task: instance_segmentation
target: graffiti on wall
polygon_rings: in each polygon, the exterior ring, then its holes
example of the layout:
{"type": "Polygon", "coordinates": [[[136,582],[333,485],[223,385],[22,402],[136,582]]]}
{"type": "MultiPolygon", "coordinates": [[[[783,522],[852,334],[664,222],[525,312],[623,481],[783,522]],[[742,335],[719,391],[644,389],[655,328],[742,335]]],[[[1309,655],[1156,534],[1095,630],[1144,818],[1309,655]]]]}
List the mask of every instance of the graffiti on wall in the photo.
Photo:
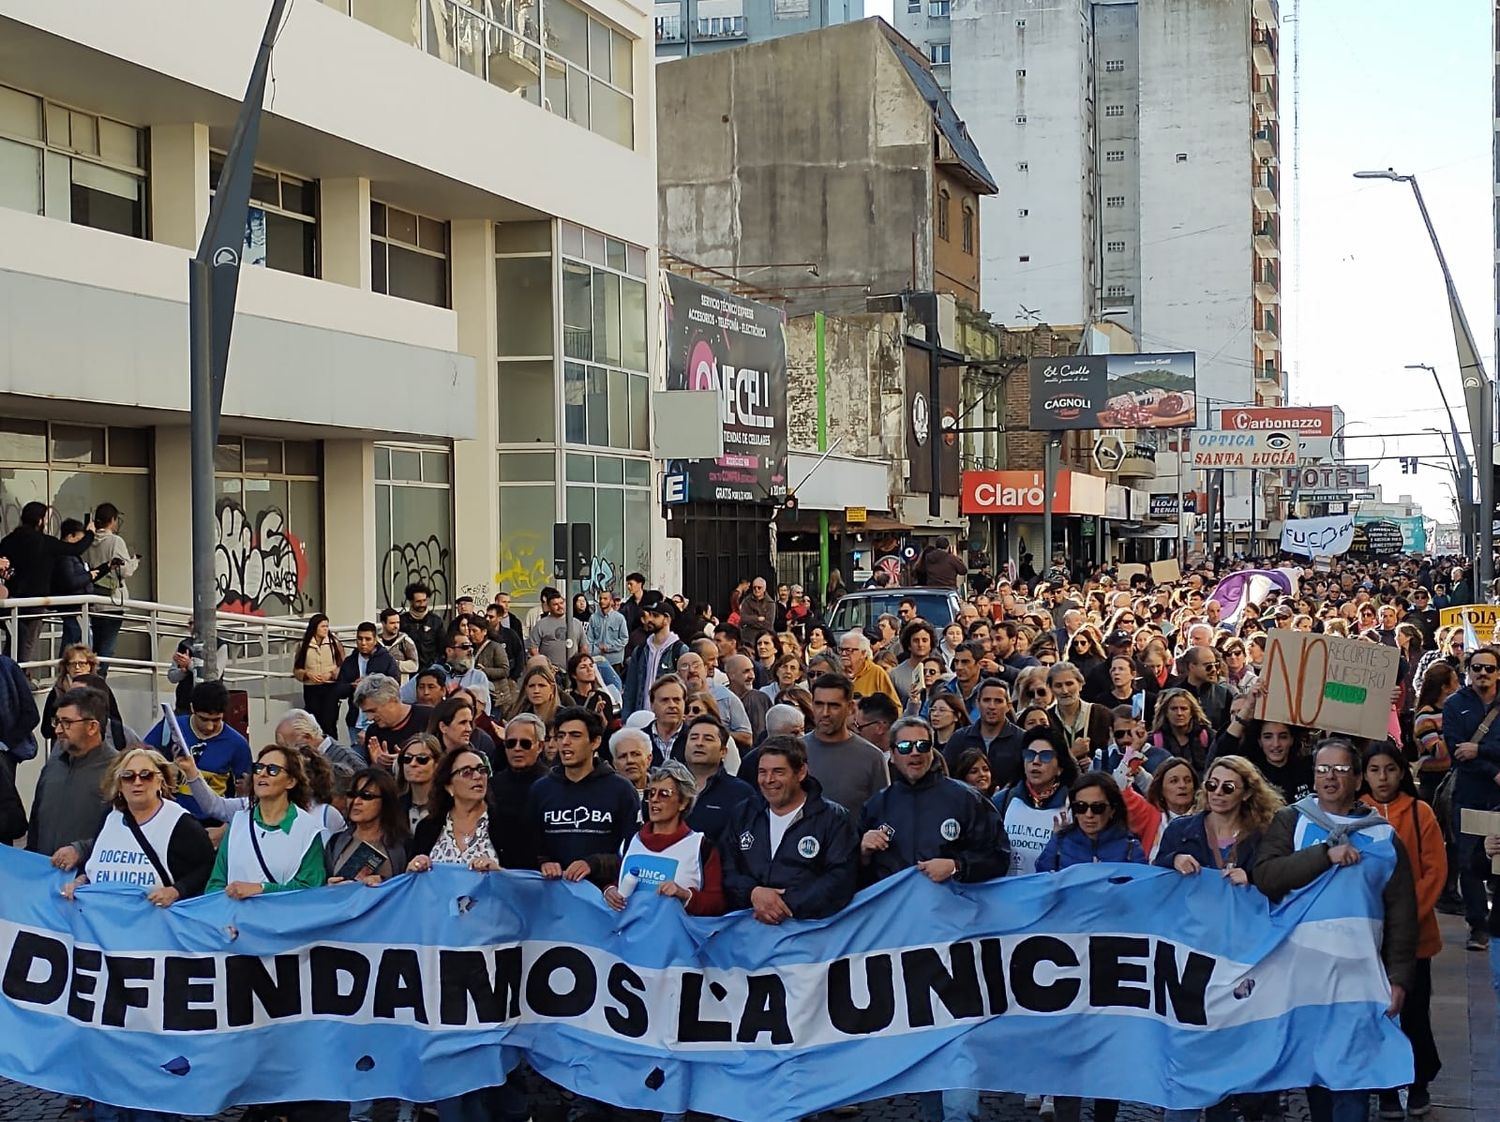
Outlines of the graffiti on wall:
{"type": "Polygon", "coordinates": [[[515,600],[523,602],[537,599],[541,589],[552,582],[551,539],[534,532],[521,532],[510,536],[501,543],[498,553],[495,587],[511,594],[515,600]]]}
{"type": "Polygon", "coordinates": [[[597,602],[599,593],[606,591],[619,595],[620,572],[618,564],[608,558],[598,554],[590,558],[588,576],[578,590],[582,592],[592,601],[597,602]]]}
{"type": "Polygon", "coordinates": [[[307,576],[307,563],[303,545],[290,530],[284,513],[275,507],[264,509],[253,520],[236,498],[222,497],[216,503],[215,579],[220,610],[251,615],[265,615],[276,609],[275,600],[280,600],[286,612],[296,614],[305,609],[304,594],[307,576]]]}
{"type": "Polygon", "coordinates": [[[429,535],[424,541],[395,543],[385,553],[380,566],[380,589],[384,605],[401,605],[404,600],[404,591],[408,584],[420,581],[429,587],[433,604],[442,605],[450,604],[450,550],[434,535],[429,535]]]}

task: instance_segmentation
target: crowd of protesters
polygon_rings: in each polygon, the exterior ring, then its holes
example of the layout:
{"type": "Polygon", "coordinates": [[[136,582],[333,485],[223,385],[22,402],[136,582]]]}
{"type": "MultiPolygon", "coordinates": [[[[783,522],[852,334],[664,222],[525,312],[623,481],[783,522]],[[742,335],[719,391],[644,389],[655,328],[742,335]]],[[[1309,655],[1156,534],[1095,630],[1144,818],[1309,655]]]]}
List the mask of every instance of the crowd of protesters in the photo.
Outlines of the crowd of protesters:
{"type": "MultiPolygon", "coordinates": [[[[0,829],[72,873],[64,894],[107,880],[138,884],[156,906],[220,889],[235,898],[328,885],[347,892],[448,863],[487,873],[517,868],[598,888],[604,905],[623,911],[640,892],[675,898],[693,916],[745,910],[765,925],[836,915],[861,887],[912,867],[937,884],[1056,872],[1084,862],[1150,863],[1183,876],[1215,876],[1274,900],[1359,857],[1362,843],[1391,840],[1399,857],[1384,893],[1383,967],[1417,1066],[1408,1088],[1373,1088],[1382,1118],[1423,1117],[1440,1064],[1430,1023],[1432,958],[1441,948],[1436,911],[1463,913],[1476,952],[1500,931],[1486,870],[1500,840],[1461,833],[1461,809],[1500,810],[1500,647],[1464,628],[1440,628],[1440,609],[1473,599],[1460,565],[1417,558],[1284,570],[1292,587],[1228,605],[1212,594],[1225,569],[1198,568],[1165,585],[1100,570],[1076,582],[1056,568],[1043,580],[1001,579],[964,598],[956,618],[923,619],[913,595],[864,630],[830,634],[822,607],[800,587],[744,580],[723,610],[654,592],[633,572],[621,596],[567,597],[550,587],[523,621],[504,592],[484,606],[462,598],[445,615],[424,584],[406,588],[406,606],[359,625],[349,648],[315,615],[291,657],[305,705],[282,716],[271,743],[256,750],[225,722],[227,691],[219,682],[187,682],[176,719],[138,735],[124,726],[90,647],[67,646],[45,705],[50,743],[28,821],[12,779],[39,718],[29,687],[0,663],[0,829]],[[1394,645],[1401,667],[1388,707],[1390,738],[1371,741],[1259,718],[1267,637],[1279,627],[1394,645]]],[[[442,1122],[528,1118],[527,1086],[514,1076],[500,1086],[434,1104],[442,1122]]],[[[1314,1122],[1365,1118],[1369,1094],[1308,1088],[1314,1122]]],[[[268,1108],[290,1120],[369,1119],[373,1103],[299,1103],[268,1108]]],[[[942,1122],[979,1118],[978,1092],[960,1088],[928,1096],[942,1122]]],[[[1077,1120],[1082,1102],[1059,1088],[1026,1101],[1043,1119],[1077,1120]]],[[[1276,1113],[1275,1096],[1243,1096],[1210,1109],[1211,1121],[1276,1113]]],[[[963,573],[943,548],[924,554],[924,575],[952,588],[963,573]]],[[[602,1117],[608,1107],[570,1095],[569,1119],[602,1117]]],[[[1109,1122],[1119,1104],[1099,1100],[1094,1118],[1109,1122]]]]}

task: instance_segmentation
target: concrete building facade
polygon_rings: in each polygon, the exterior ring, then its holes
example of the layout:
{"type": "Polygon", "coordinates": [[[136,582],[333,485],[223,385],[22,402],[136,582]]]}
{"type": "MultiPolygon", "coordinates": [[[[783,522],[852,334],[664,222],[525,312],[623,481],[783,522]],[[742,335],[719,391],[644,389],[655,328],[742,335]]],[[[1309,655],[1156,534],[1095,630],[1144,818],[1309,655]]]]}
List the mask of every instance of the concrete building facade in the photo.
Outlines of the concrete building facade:
{"type": "Polygon", "coordinates": [[[657,0],[653,7],[655,30],[656,56],[659,61],[696,56],[863,19],[864,0],[657,0]]]}
{"type": "MultiPolygon", "coordinates": [[[[224,608],[275,615],[323,611],[348,624],[399,598],[408,579],[428,579],[441,601],[507,587],[523,602],[552,579],[552,524],[563,520],[593,525],[592,587],[622,586],[624,572],[661,562],[648,424],[657,316],[654,74],[649,8],[630,0],[446,3],[329,1],[292,6],[279,38],[259,149],[217,461],[220,594],[224,608]]],[[[0,401],[0,525],[9,530],[24,502],[41,499],[66,518],[108,499],[126,511],[125,538],[143,557],[133,596],[189,603],[187,261],[197,244],[268,5],[131,0],[90,6],[0,0],[0,401]]]]}

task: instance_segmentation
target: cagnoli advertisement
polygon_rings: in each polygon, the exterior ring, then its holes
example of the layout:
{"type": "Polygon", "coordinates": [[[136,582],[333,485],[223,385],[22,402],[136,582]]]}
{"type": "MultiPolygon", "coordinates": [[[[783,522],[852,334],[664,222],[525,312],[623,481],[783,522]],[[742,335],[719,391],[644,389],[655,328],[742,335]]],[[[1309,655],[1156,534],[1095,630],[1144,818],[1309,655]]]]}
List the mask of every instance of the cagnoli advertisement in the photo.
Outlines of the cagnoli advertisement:
{"type": "Polygon", "coordinates": [[[1190,352],[1161,354],[1077,355],[1030,359],[1029,378],[1031,393],[1030,426],[1033,431],[1176,428],[1193,427],[1197,423],[1196,356],[1190,352]]]}
{"type": "Polygon", "coordinates": [[[688,500],[765,502],[787,494],[786,348],[781,310],[668,273],[665,291],[666,389],[718,392],[725,453],[719,458],[680,462],[688,475],[688,500]]]}

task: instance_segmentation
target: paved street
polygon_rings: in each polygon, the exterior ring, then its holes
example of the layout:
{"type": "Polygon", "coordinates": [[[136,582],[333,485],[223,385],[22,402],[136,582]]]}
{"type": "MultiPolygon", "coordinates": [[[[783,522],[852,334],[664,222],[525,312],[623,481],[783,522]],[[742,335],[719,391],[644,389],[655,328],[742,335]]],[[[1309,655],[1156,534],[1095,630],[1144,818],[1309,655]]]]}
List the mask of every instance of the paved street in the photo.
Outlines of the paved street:
{"type": "MultiPolygon", "coordinates": [[[[1431,1087],[1435,1122],[1500,1122],[1500,1039],[1497,1035],[1497,1012],[1485,955],[1463,950],[1464,925],[1458,918],[1441,916],[1446,948],[1434,963],[1434,1025],[1445,1069],[1431,1087]]],[[[87,1122],[91,1115],[87,1109],[69,1111],[66,1097],[41,1092],[7,1080],[0,1080],[0,1122],[87,1122]]],[[[863,1105],[855,1122],[924,1122],[915,1097],[899,1096],[863,1105]]],[[[982,1100],[983,1122],[1037,1122],[1036,1113],[1025,1110],[1020,1095],[985,1095],[982,1100]]],[[[542,1091],[534,1097],[534,1122],[563,1122],[564,1114],[558,1096],[542,1091]]],[[[1160,1118],[1160,1110],[1124,1104],[1118,1113],[1119,1122],[1151,1122],[1160,1118]]],[[[1306,1102],[1299,1093],[1287,1099],[1286,1122],[1307,1122],[1306,1102]]],[[[615,1122],[643,1122],[656,1116],[637,1112],[617,1112],[615,1122]]],[[[218,1116],[216,1122],[239,1122],[244,1111],[235,1109],[218,1116]]],[[[393,1116],[389,1110],[379,1110],[376,1119],[386,1122],[393,1116]]],[[[834,1116],[825,1113],[818,1122],[831,1122],[834,1116]]]]}

